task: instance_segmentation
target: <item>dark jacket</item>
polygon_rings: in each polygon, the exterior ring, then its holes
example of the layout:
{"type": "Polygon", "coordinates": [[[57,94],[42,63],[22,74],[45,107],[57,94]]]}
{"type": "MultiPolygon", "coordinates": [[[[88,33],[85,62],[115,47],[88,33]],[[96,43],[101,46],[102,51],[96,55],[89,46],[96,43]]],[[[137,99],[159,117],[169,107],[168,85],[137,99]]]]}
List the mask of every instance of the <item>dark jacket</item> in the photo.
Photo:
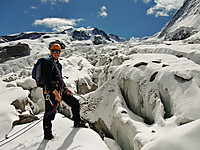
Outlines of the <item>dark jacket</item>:
{"type": "MultiPolygon", "coordinates": [[[[53,63],[49,60],[45,60],[41,67],[42,67],[42,74],[44,81],[45,85],[45,89],[46,88],[48,92],[51,92],[55,90],[60,91],[62,87],[66,86],[61,84],[63,83],[61,82],[58,74],[57,69],[53,63]]],[[[56,64],[60,71],[61,73],[62,71],[62,66],[59,62],[59,60],[56,64]]],[[[49,58],[52,59],[53,61],[53,58],[49,58]]],[[[61,76],[62,78],[62,73],[61,76]]]]}

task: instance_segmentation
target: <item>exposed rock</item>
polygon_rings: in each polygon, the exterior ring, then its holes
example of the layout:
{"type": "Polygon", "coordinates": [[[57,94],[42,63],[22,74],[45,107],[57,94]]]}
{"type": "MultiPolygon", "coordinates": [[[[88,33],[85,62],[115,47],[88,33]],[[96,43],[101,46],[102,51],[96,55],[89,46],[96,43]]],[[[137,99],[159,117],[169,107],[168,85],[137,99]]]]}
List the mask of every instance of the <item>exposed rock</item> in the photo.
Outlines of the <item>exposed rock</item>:
{"type": "Polygon", "coordinates": [[[50,35],[45,35],[41,38],[45,39],[50,38],[50,35]]]}
{"type": "Polygon", "coordinates": [[[4,43],[9,41],[5,39],[6,38],[0,37],[0,43],[4,43]]]}
{"type": "Polygon", "coordinates": [[[108,34],[109,38],[119,42],[122,42],[127,41],[123,38],[120,38],[119,36],[112,34],[108,34]]]}
{"type": "Polygon", "coordinates": [[[22,101],[17,99],[15,100],[10,104],[12,105],[16,108],[14,109],[18,109],[22,112],[26,111],[25,110],[25,104],[26,106],[25,101],[22,101]]]}
{"type": "Polygon", "coordinates": [[[95,29],[91,32],[95,35],[100,35],[107,40],[110,41],[110,39],[108,35],[102,30],[97,29],[99,28],[93,28],[95,29]]]}
{"type": "Polygon", "coordinates": [[[16,120],[14,121],[12,126],[18,125],[22,124],[29,123],[35,120],[39,120],[39,118],[37,116],[25,114],[26,115],[19,115],[19,120],[16,120]]]}
{"type": "Polygon", "coordinates": [[[23,33],[12,35],[3,36],[1,37],[8,41],[14,41],[22,39],[33,39],[31,40],[36,39],[40,37],[46,33],[41,33],[35,32],[27,33],[21,32],[23,33]]]}
{"type": "Polygon", "coordinates": [[[91,39],[94,44],[96,45],[103,44],[107,43],[107,41],[111,41],[109,37],[103,30],[99,30],[98,28],[94,28],[93,30],[75,30],[72,32],[72,36],[73,40],[77,40],[81,41],[83,40],[87,40],[91,39]]]}
{"type": "Polygon", "coordinates": [[[31,50],[28,44],[25,44],[19,43],[13,46],[7,46],[0,48],[0,63],[2,63],[3,62],[11,59],[25,56],[30,55],[30,50],[31,50]]]}
{"type": "Polygon", "coordinates": [[[177,29],[174,31],[175,32],[166,35],[165,39],[170,41],[183,40],[188,38],[192,35],[196,33],[198,31],[193,31],[193,29],[191,28],[182,27],[177,29]]]}
{"type": "Polygon", "coordinates": [[[96,45],[102,44],[106,44],[106,40],[101,36],[94,36],[93,39],[93,43],[96,45]]]}
{"type": "Polygon", "coordinates": [[[78,31],[76,30],[72,32],[72,38],[75,40],[81,40],[79,41],[83,40],[87,40],[91,38],[91,36],[87,34],[87,33],[83,31],[78,31]]]}

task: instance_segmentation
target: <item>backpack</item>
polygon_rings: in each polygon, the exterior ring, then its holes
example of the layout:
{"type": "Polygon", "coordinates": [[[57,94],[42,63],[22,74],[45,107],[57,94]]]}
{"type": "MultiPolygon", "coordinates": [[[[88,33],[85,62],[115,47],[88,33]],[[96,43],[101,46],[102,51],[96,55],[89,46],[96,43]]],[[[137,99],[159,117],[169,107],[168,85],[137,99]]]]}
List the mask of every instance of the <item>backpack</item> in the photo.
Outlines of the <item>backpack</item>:
{"type": "Polygon", "coordinates": [[[38,87],[43,87],[44,85],[44,81],[42,75],[41,64],[45,61],[50,59],[48,58],[42,58],[38,59],[38,60],[34,65],[32,72],[32,78],[35,80],[38,87]]]}
{"type": "Polygon", "coordinates": [[[50,61],[51,61],[56,68],[57,72],[60,78],[61,74],[61,73],[59,69],[55,63],[56,62],[54,62],[49,58],[40,58],[34,65],[32,72],[32,78],[35,80],[38,87],[44,87],[44,80],[42,76],[41,64],[45,61],[49,60],[50,61]]]}

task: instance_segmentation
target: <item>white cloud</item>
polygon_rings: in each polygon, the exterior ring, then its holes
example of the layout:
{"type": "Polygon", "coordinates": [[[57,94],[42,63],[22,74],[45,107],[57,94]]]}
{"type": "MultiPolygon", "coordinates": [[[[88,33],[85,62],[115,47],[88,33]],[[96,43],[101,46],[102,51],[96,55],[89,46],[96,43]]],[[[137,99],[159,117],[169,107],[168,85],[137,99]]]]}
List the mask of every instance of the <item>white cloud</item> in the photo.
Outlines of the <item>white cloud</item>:
{"type": "Polygon", "coordinates": [[[152,0],[143,0],[143,2],[147,4],[148,3],[152,0]]]}
{"type": "Polygon", "coordinates": [[[102,6],[101,9],[101,10],[102,11],[98,12],[99,16],[103,17],[107,17],[108,15],[107,11],[106,13],[107,9],[106,6],[102,6]]]}
{"type": "Polygon", "coordinates": [[[24,11],[23,13],[26,14],[30,13],[30,10],[36,10],[38,8],[34,6],[31,6],[29,9],[24,11]]]}
{"type": "Polygon", "coordinates": [[[37,9],[37,7],[33,6],[29,9],[37,9]]]}
{"type": "MultiPolygon", "coordinates": [[[[156,17],[163,16],[169,16],[170,13],[175,10],[179,9],[182,5],[184,1],[185,0],[154,0],[155,6],[152,7],[147,10],[147,14],[150,15],[155,15],[156,17]]],[[[145,2],[150,2],[150,0],[142,0],[145,2]]]]}
{"type": "Polygon", "coordinates": [[[44,3],[47,2],[51,2],[53,6],[55,4],[56,4],[57,1],[62,2],[68,3],[70,0],[42,0],[40,1],[44,3]]]}
{"type": "Polygon", "coordinates": [[[68,3],[70,0],[59,0],[57,1],[64,2],[68,3]]]}
{"type": "Polygon", "coordinates": [[[83,21],[83,19],[82,18],[78,19],[73,19],[57,18],[45,18],[41,20],[35,20],[33,24],[34,25],[42,25],[49,28],[52,28],[53,31],[61,31],[67,28],[77,25],[77,22],[83,21]]]}

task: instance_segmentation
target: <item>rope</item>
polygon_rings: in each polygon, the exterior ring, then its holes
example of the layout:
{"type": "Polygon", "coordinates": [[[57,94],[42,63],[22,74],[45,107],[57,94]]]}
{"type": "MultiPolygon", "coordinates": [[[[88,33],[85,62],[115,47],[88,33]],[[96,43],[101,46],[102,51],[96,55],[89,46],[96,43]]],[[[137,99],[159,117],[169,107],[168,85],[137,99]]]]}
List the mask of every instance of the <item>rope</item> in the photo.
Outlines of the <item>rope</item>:
{"type": "Polygon", "coordinates": [[[45,118],[47,117],[56,110],[58,103],[57,103],[52,111],[50,111],[45,115],[41,116],[38,121],[34,122],[33,122],[30,124],[21,129],[9,136],[7,135],[11,132],[12,128],[9,133],[5,135],[5,139],[2,140],[0,142],[1,143],[5,141],[6,139],[8,141],[2,144],[0,144],[0,148],[1,147],[6,144],[12,141],[25,133],[35,126],[39,123],[45,118]],[[16,137],[12,138],[13,139],[8,140],[8,139],[10,138],[14,136],[16,137]],[[20,133],[19,135],[16,134],[20,133]],[[15,135],[16,135],[18,136],[16,136],[15,135]]]}
{"type": "MultiPolygon", "coordinates": [[[[0,142],[0,147],[1,147],[9,143],[15,139],[22,135],[31,129],[38,124],[45,118],[49,116],[49,115],[55,111],[59,103],[58,101],[56,104],[57,105],[55,105],[53,110],[48,112],[47,114],[40,117],[38,121],[33,122],[19,130],[9,136],[7,135],[12,131],[13,127],[11,129],[5,136],[5,139],[1,140],[0,142]],[[12,136],[13,138],[9,140],[8,139],[11,138],[12,136]],[[4,142],[5,140],[6,142],[2,144],[1,143],[4,142]],[[13,137],[14,135],[16,137],[13,137]],[[8,141],[6,141],[7,139],[8,141]]],[[[73,94],[80,97],[85,100],[86,103],[88,101],[82,96],[78,94],[73,94]]]]}
{"type": "MultiPolygon", "coordinates": [[[[4,143],[0,145],[1,148],[4,145],[8,144],[10,142],[22,135],[25,133],[42,121],[42,119],[37,122],[34,124],[33,125],[31,124],[32,126],[28,128],[27,129],[26,128],[23,129],[23,130],[21,130],[16,133],[15,133],[15,135],[20,132],[21,132],[19,135],[16,136],[13,138],[4,143]],[[26,129],[25,131],[24,129],[26,129]],[[21,131],[23,131],[22,133],[21,131]],[[24,130],[24,131],[23,130],[24,130]]],[[[12,137],[12,136],[6,138],[8,138],[12,137]]]]}
{"type": "MultiPolygon", "coordinates": [[[[8,139],[9,138],[10,138],[17,134],[23,130],[27,128],[33,124],[34,123],[36,122],[33,122],[28,125],[17,131],[9,136],[7,135],[12,131],[13,127],[10,129],[12,130],[8,131],[10,132],[5,135],[5,139],[1,140],[0,143],[8,139]]],[[[42,116],[38,119],[41,120],[41,118],[44,116],[42,116]]],[[[1,146],[1,145],[0,144],[0,146],[1,146]]]]}

